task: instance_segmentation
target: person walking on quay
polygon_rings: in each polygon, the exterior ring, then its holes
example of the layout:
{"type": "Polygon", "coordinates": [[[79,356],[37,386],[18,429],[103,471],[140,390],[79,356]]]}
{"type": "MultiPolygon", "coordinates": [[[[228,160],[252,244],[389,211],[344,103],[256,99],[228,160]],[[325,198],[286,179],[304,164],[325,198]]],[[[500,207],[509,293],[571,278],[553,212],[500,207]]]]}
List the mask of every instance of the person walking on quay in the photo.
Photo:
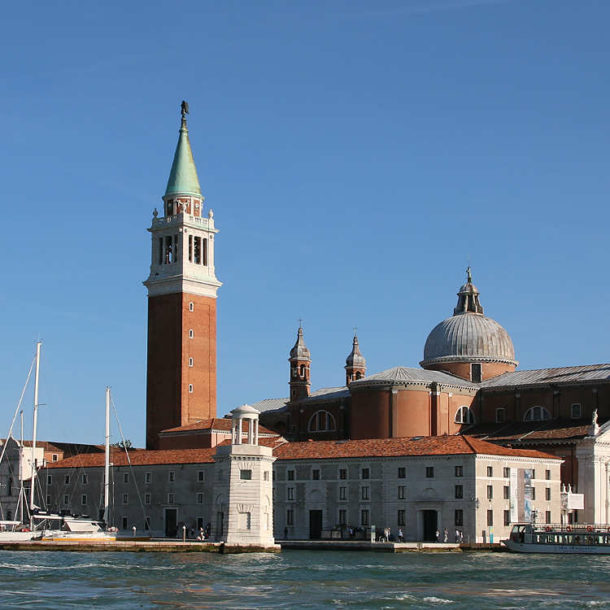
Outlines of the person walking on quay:
{"type": "Polygon", "coordinates": [[[458,543],[460,542],[460,532],[457,528],[455,531],[455,542],[458,543]]]}
{"type": "Polygon", "coordinates": [[[439,544],[441,539],[440,535],[440,532],[437,528],[435,535],[437,544],[438,542],[439,544]]]}
{"type": "Polygon", "coordinates": [[[444,543],[448,543],[449,535],[448,529],[446,527],[444,530],[444,543]]]}
{"type": "Polygon", "coordinates": [[[402,543],[403,541],[404,543],[404,538],[402,528],[399,528],[398,531],[398,541],[402,543]]]}

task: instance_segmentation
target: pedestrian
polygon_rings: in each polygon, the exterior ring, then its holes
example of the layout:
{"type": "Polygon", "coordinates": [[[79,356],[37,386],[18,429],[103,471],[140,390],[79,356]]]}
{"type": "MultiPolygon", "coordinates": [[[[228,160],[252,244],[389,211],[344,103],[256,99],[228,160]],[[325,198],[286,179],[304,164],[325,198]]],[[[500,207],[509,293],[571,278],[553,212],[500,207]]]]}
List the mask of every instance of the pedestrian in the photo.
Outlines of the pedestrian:
{"type": "Polygon", "coordinates": [[[437,544],[438,543],[440,543],[440,531],[437,529],[435,535],[437,544]]]}
{"type": "Polygon", "coordinates": [[[463,531],[460,531],[460,543],[463,543],[464,541],[463,531]]]}
{"type": "Polygon", "coordinates": [[[458,529],[456,529],[455,532],[455,542],[458,543],[460,542],[460,533],[458,529]]]}
{"type": "Polygon", "coordinates": [[[404,538],[402,529],[400,527],[398,530],[398,541],[400,542],[404,542],[404,538]]]}
{"type": "Polygon", "coordinates": [[[444,543],[448,543],[449,535],[448,529],[446,527],[444,530],[444,543]]]}

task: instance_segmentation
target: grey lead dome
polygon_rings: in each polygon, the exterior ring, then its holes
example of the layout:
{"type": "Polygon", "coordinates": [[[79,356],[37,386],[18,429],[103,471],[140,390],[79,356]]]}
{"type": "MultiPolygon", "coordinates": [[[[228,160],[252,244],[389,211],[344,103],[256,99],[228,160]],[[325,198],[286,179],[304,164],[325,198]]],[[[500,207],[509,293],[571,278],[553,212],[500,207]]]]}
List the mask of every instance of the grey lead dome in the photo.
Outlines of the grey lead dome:
{"type": "Polygon", "coordinates": [[[435,327],[430,333],[425,343],[423,366],[434,361],[468,360],[502,362],[516,365],[514,347],[511,339],[506,330],[494,320],[481,314],[473,313],[460,313],[444,320],[435,327]]]}
{"type": "Polygon", "coordinates": [[[424,349],[424,359],[420,364],[424,366],[437,362],[459,361],[500,362],[516,365],[514,347],[511,339],[506,330],[494,320],[484,315],[479,299],[479,291],[472,282],[470,266],[467,270],[467,283],[460,287],[458,294],[458,302],[453,316],[442,321],[429,334],[424,349]]]}

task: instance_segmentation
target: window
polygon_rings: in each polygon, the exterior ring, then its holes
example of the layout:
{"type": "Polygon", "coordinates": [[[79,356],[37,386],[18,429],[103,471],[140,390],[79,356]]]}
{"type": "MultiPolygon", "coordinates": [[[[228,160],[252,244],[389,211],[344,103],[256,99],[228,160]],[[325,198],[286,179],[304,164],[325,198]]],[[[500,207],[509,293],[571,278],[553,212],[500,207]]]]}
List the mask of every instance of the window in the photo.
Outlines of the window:
{"type": "Polygon", "coordinates": [[[54,462],[58,461],[58,456],[59,458],[58,454],[52,454],[52,461],[54,462]]]}
{"type": "Polygon", "coordinates": [[[197,504],[203,504],[203,493],[197,493],[197,504]]]}
{"type": "Polygon", "coordinates": [[[406,478],[406,468],[404,467],[398,467],[398,478],[402,479],[406,478]]]}
{"type": "Polygon", "coordinates": [[[405,499],[406,495],[406,488],[403,484],[402,486],[398,486],[398,499],[405,499]]]}
{"type": "Polygon", "coordinates": [[[152,473],[150,472],[146,472],[145,475],[145,482],[146,484],[150,484],[152,481],[152,473]]]}
{"type": "MultiPolygon", "coordinates": [[[[47,475],[47,485],[52,485],[52,475],[47,475]]],[[[11,495],[10,493],[9,495],[11,495]]]]}
{"type": "Polygon", "coordinates": [[[125,530],[128,528],[128,521],[127,517],[123,516],[122,519],[122,529],[125,530]]]}
{"type": "Polygon", "coordinates": [[[493,499],[493,486],[491,485],[487,485],[487,499],[489,499],[489,500],[493,499]]]}
{"type": "Polygon", "coordinates": [[[146,516],[145,519],[144,529],[148,532],[151,528],[151,518],[150,516],[146,516]]]}
{"type": "Polygon", "coordinates": [[[505,421],[505,409],[503,408],[497,408],[496,411],[496,418],[495,416],[496,423],[504,423],[505,421]]]}
{"type": "Polygon", "coordinates": [[[426,478],[434,478],[434,467],[429,466],[425,468],[426,478]]]}
{"type": "Polygon", "coordinates": [[[457,499],[463,499],[463,486],[461,485],[455,485],[454,493],[454,497],[457,499]]]}
{"type": "Polygon", "coordinates": [[[344,509],[339,509],[338,514],[338,521],[339,525],[346,525],[346,515],[347,511],[344,509]]]}
{"type": "Polygon", "coordinates": [[[311,417],[308,424],[308,432],[316,432],[333,431],[336,429],[335,420],[332,414],[325,410],[321,410],[314,413],[311,417]]]}
{"type": "Polygon", "coordinates": [[[46,495],[46,506],[49,507],[51,503],[51,497],[50,495],[46,495]]]}
{"type": "Polygon", "coordinates": [[[456,465],[455,468],[454,473],[455,471],[455,477],[463,477],[463,466],[461,465],[456,465]]]}
{"type": "Polygon", "coordinates": [[[340,469],[339,472],[339,479],[344,480],[348,479],[347,478],[347,469],[340,469]]]}
{"type": "Polygon", "coordinates": [[[342,500],[346,500],[347,498],[347,488],[345,487],[340,487],[339,490],[339,499],[342,500]]]}
{"type": "Polygon", "coordinates": [[[545,408],[541,406],[534,406],[527,410],[524,417],[524,421],[543,421],[550,420],[551,418],[550,412],[545,408]]]}
{"type": "Polygon", "coordinates": [[[546,525],[547,524],[551,524],[552,522],[552,516],[551,511],[546,511],[545,516],[546,525]]]}
{"type": "Polygon", "coordinates": [[[400,526],[405,526],[406,522],[405,519],[405,510],[401,509],[397,511],[397,525],[400,526]]]}
{"type": "Polygon", "coordinates": [[[510,468],[508,467],[504,467],[503,470],[503,477],[506,478],[510,478],[510,468]]]}
{"type": "Polygon", "coordinates": [[[145,504],[149,505],[150,503],[151,505],[151,495],[150,493],[146,493],[145,496],[145,504]]]}
{"type": "Polygon", "coordinates": [[[287,490],[287,500],[290,501],[294,501],[294,487],[288,487],[287,490]]]}
{"type": "Polygon", "coordinates": [[[368,486],[365,486],[361,487],[361,499],[364,500],[369,500],[369,492],[370,488],[368,486]]]}
{"type": "Polygon", "coordinates": [[[244,469],[240,470],[240,479],[243,480],[251,480],[252,478],[252,470],[248,469],[244,469]]]}
{"type": "Polygon", "coordinates": [[[70,475],[65,475],[64,478],[64,484],[66,485],[70,484],[70,475]]]}
{"type": "Polygon", "coordinates": [[[68,495],[64,495],[63,498],[63,503],[64,505],[68,505],[69,503],[69,497],[68,495]]]}
{"type": "Polygon", "coordinates": [[[510,499],[510,486],[507,485],[503,487],[503,495],[504,499],[510,499]]]}
{"type": "Polygon", "coordinates": [[[361,510],[361,525],[364,526],[368,526],[369,524],[369,511],[368,509],[365,509],[361,510]]]}
{"type": "Polygon", "coordinates": [[[88,475],[86,474],[82,474],[81,477],[81,483],[84,485],[88,483],[88,475]]]}
{"type": "Polygon", "coordinates": [[[128,495],[127,493],[123,493],[122,496],[122,503],[124,504],[128,504],[128,495]]]}
{"type": "Polygon", "coordinates": [[[189,367],[193,367],[194,363],[194,361],[192,357],[189,357],[188,364],[189,367]]]}
{"type": "Polygon", "coordinates": [[[193,384],[189,384],[188,387],[188,389],[189,393],[193,393],[193,384]]]}
{"type": "Polygon", "coordinates": [[[288,470],[287,473],[287,480],[291,481],[295,480],[295,471],[293,470],[288,470]]]}
{"type": "Polygon", "coordinates": [[[549,487],[548,486],[545,490],[545,499],[546,501],[550,501],[551,499],[551,488],[549,487]]]}
{"type": "Polygon", "coordinates": [[[534,469],[530,472],[532,473],[531,476],[532,480],[536,479],[536,470],[534,469]]]}
{"type": "Polygon", "coordinates": [[[265,481],[269,481],[269,471],[264,471],[263,476],[264,474],[263,479],[265,481]]]}
{"type": "Polygon", "coordinates": [[[368,468],[362,468],[361,471],[361,478],[364,479],[369,479],[370,477],[370,469],[368,468]]]}
{"type": "Polygon", "coordinates": [[[463,510],[461,509],[456,509],[454,512],[454,522],[456,526],[463,526],[463,510]]]}
{"type": "Polygon", "coordinates": [[[468,406],[461,406],[456,412],[455,419],[455,423],[464,424],[473,424],[475,421],[474,416],[471,410],[468,406]]]}
{"type": "Polygon", "coordinates": [[[194,337],[194,333],[193,329],[189,329],[189,339],[193,339],[194,337]]]}
{"type": "Polygon", "coordinates": [[[175,472],[173,471],[169,471],[168,478],[169,482],[174,482],[175,480],[175,472]]]}
{"type": "Polygon", "coordinates": [[[87,503],[87,495],[85,494],[84,493],[81,497],[81,505],[86,505],[87,503]]]}
{"type": "Polygon", "coordinates": [[[318,469],[313,469],[312,472],[312,480],[320,480],[320,470],[318,469]]]}
{"type": "Polygon", "coordinates": [[[487,466],[487,477],[493,477],[493,467],[491,466],[487,466]]]}
{"type": "Polygon", "coordinates": [[[193,302],[189,302],[189,311],[192,312],[194,311],[194,304],[193,302]]]}
{"type": "Polygon", "coordinates": [[[175,502],[175,494],[173,493],[169,493],[168,496],[168,503],[170,504],[174,504],[175,502]]]}
{"type": "Polygon", "coordinates": [[[204,471],[198,471],[198,480],[199,482],[203,482],[205,480],[204,477],[204,471]]]}
{"type": "Polygon", "coordinates": [[[551,478],[551,471],[552,470],[549,469],[545,470],[545,478],[546,480],[550,480],[551,478]]]}
{"type": "Polygon", "coordinates": [[[482,365],[479,363],[472,363],[471,366],[471,381],[475,383],[480,383],[482,380],[482,365]]]}
{"type": "Polygon", "coordinates": [[[128,473],[124,473],[123,476],[123,483],[127,484],[129,481],[129,475],[128,473]]]}
{"type": "Polygon", "coordinates": [[[292,509],[287,509],[286,514],[286,524],[290,526],[294,525],[294,510],[292,509]]]}
{"type": "Polygon", "coordinates": [[[536,491],[535,487],[532,486],[531,489],[531,497],[532,501],[536,500],[536,491]]]}
{"type": "Polygon", "coordinates": [[[505,510],[503,511],[504,517],[504,526],[509,526],[510,524],[510,510],[505,510]]]}
{"type": "Polygon", "coordinates": [[[571,418],[574,419],[578,419],[582,417],[582,411],[581,404],[579,403],[574,403],[572,404],[571,405],[571,418]]]}
{"type": "Polygon", "coordinates": [[[487,526],[489,527],[493,526],[493,510],[489,509],[491,510],[487,510],[487,526]]]}

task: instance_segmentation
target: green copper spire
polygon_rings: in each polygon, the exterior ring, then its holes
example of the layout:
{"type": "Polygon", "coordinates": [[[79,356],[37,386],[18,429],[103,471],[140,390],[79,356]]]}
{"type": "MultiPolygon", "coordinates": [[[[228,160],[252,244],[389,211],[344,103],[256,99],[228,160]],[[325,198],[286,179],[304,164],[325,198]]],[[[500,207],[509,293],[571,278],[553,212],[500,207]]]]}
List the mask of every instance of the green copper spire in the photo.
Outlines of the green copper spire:
{"type": "Polygon", "coordinates": [[[180,133],[167,186],[165,196],[169,196],[181,194],[202,197],[201,190],[193,157],[188,135],[186,116],[189,112],[188,103],[183,100],[181,108],[182,115],[180,133]]]}

